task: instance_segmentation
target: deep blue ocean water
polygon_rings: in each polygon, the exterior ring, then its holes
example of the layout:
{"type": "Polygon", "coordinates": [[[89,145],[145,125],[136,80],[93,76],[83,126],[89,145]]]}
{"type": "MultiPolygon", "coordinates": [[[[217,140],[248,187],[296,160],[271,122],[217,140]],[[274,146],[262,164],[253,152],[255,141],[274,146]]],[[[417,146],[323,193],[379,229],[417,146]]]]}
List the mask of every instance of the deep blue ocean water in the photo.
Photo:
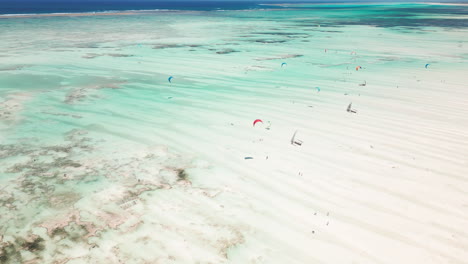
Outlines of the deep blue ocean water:
{"type": "MultiPolygon", "coordinates": [[[[349,3],[322,5],[293,5],[294,9],[313,10],[326,13],[335,12],[334,16],[325,21],[320,21],[320,25],[329,26],[354,25],[370,25],[380,27],[396,27],[400,26],[411,27],[429,26],[450,27],[468,27],[468,19],[460,17],[468,15],[468,6],[430,5],[400,2],[396,4],[383,3],[379,4],[374,3],[368,4],[362,2],[358,5],[349,4],[352,0],[341,0],[349,3]],[[438,15],[445,16],[444,19],[435,19],[427,16],[438,15]]],[[[283,1],[273,0],[271,2],[258,0],[254,1],[221,1],[217,0],[207,1],[188,0],[172,1],[162,1],[140,0],[135,1],[125,0],[7,0],[0,0],[0,15],[19,14],[75,13],[124,11],[129,10],[192,10],[199,11],[222,10],[273,9],[288,9],[293,6],[264,5],[270,3],[298,3],[299,1],[287,0],[283,1]]],[[[310,1],[300,1],[301,3],[324,3],[324,1],[310,1]]],[[[468,0],[457,1],[464,2],[468,0]]]]}
{"type": "Polygon", "coordinates": [[[93,12],[118,11],[129,10],[151,10],[158,9],[181,10],[215,10],[219,9],[228,10],[253,9],[262,7],[259,3],[251,1],[135,1],[103,0],[89,0],[79,1],[73,0],[69,1],[51,0],[12,0],[0,1],[0,14],[31,14],[54,13],[70,13],[93,12]]]}

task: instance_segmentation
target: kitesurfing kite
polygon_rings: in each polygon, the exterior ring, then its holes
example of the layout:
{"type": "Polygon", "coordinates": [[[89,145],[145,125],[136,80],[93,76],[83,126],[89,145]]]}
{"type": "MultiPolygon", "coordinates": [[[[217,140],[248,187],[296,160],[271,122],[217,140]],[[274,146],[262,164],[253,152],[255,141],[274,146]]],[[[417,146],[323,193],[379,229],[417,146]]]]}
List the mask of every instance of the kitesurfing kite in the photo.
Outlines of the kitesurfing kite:
{"type": "Polygon", "coordinates": [[[287,63],[283,62],[281,65],[282,68],[284,65],[287,65],[287,63]]]}
{"type": "Polygon", "coordinates": [[[352,107],[352,102],[348,105],[347,110],[347,112],[354,113],[356,113],[356,110],[354,110],[350,107],[352,107]]]}
{"type": "Polygon", "coordinates": [[[171,75],[168,79],[169,83],[171,83],[171,81],[173,78],[171,75]]]}
{"type": "Polygon", "coordinates": [[[357,72],[360,68],[361,69],[363,68],[361,66],[358,66],[354,69],[356,69],[357,72]]]}
{"type": "Polygon", "coordinates": [[[255,121],[254,119],[253,126],[257,125],[255,124],[259,122],[263,123],[264,122],[260,119],[256,119],[255,121]]]}
{"type": "Polygon", "coordinates": [[[317,90],[317,92],[320,92],[321,91],[320,87],[315,87],[317,90]]]}
{"type": "Polygon", "coordinates": [[[430,64],[426,64],[425,66],[426,70],[430,64]]]}
{"type": "Polygon", "coordinates": [[[296,139],[296,135],[298,131],[299,130],[296,130],[293,135],[291,139],[291,144],[294,145],[301,146],[303,142],[302,140],[298,140],[296,139]]]}

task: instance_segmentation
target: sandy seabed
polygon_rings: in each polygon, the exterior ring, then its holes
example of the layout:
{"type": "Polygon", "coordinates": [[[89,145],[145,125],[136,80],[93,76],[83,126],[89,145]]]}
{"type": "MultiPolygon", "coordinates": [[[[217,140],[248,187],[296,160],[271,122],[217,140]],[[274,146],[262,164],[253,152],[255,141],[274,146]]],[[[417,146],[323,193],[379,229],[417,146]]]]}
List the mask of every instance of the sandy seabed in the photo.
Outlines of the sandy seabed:
{"type": "Polygon", "coordinates": [[[466,73],[468,60],[467,27],[445,25],[440,13],[425,14],[440,22],[430,26],[395,24],[384,19],[369,20],[375,9],[364,8],[348,10],[317,10],[194,12],[94,16],[20,17],[0,20],[0,97],[0,263],[354,263],[465,263],[468,258],[468,89],[466,73]],[[367,22],[349,20],[357,11],[367,22]]]}

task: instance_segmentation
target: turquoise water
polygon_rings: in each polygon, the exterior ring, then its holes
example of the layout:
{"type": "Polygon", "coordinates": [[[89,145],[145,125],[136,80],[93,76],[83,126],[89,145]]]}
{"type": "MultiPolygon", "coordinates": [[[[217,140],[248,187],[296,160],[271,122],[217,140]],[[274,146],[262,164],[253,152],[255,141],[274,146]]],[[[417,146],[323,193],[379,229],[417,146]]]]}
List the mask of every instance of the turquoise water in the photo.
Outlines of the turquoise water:
{"type": "MultiPolygon", "coordinates": [[[[425,64],[443,79],[458,85],[467,85],[459,79],[468,62],[467,23],[466,7],[415,5],[378,6],[364,5],[358,7],[301,5],[284,10],[147,12],[124,15],[89,16],[46,16],[0,19],[0,205],[1,263],[46,263],[73,258],[90,263],[104,263],[104,256],[98,251],[87,256],[89,244],[103,247],[122,232],[137,237],[147,226],[132,233],[129,226],[149,217],[157,226],[157,213],[145,213],[151,196],[165,201],[185,197],[191,186],[219,188],[205,179],[223,167],[213,160],[221,133],[226,139],[239,137],[231,128],[240,125],[251,126],[251,120],[262,116],[273,123],[286,122],[284,115],[295,116],[289,107],[291,102],[316,107],[343,107],[341,96],[377,98],[392,98],[391,88],[408,86],[407,81],[428,73],[425,64]],[[355,89],[362,82],[378,84],[391,91],[378,94],[373,90],[355,89]],[[364,70],[356,71],[355,66],[362,66],[364,70]]],[[[228,249],[242,242],[234,221],[217,229],[228,249]]],[[[226,253],[214,247],[206,249],[206,257],[193,258],[203,263],[223,263],[226,253]]],[[[156,259],[129,251],[118,256],[119,260],[134,259],[125,263],[156,259]]],[[[173,253],[173,262],[187,263],[183,258],[173,253]]],[[[190,240],[191,246],[204,244],[197,240],[190,240]]],[[[166,230],[165,237],[177,236],[166,230]]],[[[208,241],[219,241],[215,234],[208,241]]],[[[429,85],[427,91],[436,89],[429,85]]]]}

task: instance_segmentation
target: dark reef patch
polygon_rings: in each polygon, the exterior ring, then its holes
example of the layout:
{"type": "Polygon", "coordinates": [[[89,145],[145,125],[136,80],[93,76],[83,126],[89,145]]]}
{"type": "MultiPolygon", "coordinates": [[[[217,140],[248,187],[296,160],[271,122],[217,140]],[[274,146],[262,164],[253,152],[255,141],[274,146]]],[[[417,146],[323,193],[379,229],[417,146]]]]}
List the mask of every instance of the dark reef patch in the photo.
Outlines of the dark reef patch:
{"type": "Polygon", "coordinates": [[[254,42],[266,44],[267,44],[284,43],[288,41],[284,40],[281,40],[265,39],[257,39],[252,41],[254,42]]]}
{"type": "Polygon", "coordinates": [[[252,32],[252,34],[263,35],[269,35],[286,36],[307,36],[310,35],[306,33],[302,33],[286,32],[252,32]]]}
{"type": "Polygon", "coordinates": [[[178,169],[176,170],[177,172],[177,177],[178,181],[186,181],[188,179],[188,175],[185,170],[186,169],[178,169]]]}
{"type": "Polygon", "coordinates": [[[135,55],[129,54],[111,53],[98,54],[96,53],[88,53],[82,56],[82,58],[88,59],[92,59],[103,56],[116,57],[132,57],[135,55]]]}
{"type": "Polygon", "coordinates": [[[283,55],[275,57],[266,57],[256,58],[255,60],[259,61],[270,60],[288,59],[293,58],[297,58],[305,56],[301,54],[286,54],[288,55],[283,55]]]}
{"type": "Polygon", "coordinates": [[[21,70],[29,65],[11,65],[13,66],[1,67],[0,66],[0,71],[10,71],[21,70]]]}
{"type": "Polygon", "coordinates": [[[199,47],[202,45],[192,44],[159,44],[154,46],[153,45],[153,49],[162,49],[177,48],[181,48],[188,47],[190,48],[199,47]]]}
{"type": "Polygon", "coordinates": [[[37,237],[31,241],[25,241],[22,245],[23,248],[27,250],[32,252],[44,250],[45,248],[44,244],[44,240],[43,238],[38,236],[39,237],[37,237]]]}
{"type": "Polygon", "coordinates": [[[22,259],[21,254],[17,247],[14,244],[5,242],[0,244],[0,263],[6,263],[4,264],[11,263],[22,263],[22,259]]]}
{"type": "Polygon", "coordinates": [[[240,52],[239,51],[232,49],[223,49],[225,50],[217,51],[216,54],[228,54],[236,52],[240,52]]]}
{"type": "Polygon", "coordinates": [[[11,263],[24,263],[25,261],[22,256],[21,251],[27,251],[31,253],[35,256],[35,259],[41,259],[41,252],[45,250],[45,240],[39,236],[34,235],[27,238],[17,237],[14,238],[14,242],[0,242],[0,263],[4,264],[11,263]]]}
{"type": "Polygon", "coordinates": [[[54,229],[51,232],[50,237],[54,238],[59,237],[61,239],[66,238],[68,234],[66,230],[62,227],[58,227],[54,229]]]}

